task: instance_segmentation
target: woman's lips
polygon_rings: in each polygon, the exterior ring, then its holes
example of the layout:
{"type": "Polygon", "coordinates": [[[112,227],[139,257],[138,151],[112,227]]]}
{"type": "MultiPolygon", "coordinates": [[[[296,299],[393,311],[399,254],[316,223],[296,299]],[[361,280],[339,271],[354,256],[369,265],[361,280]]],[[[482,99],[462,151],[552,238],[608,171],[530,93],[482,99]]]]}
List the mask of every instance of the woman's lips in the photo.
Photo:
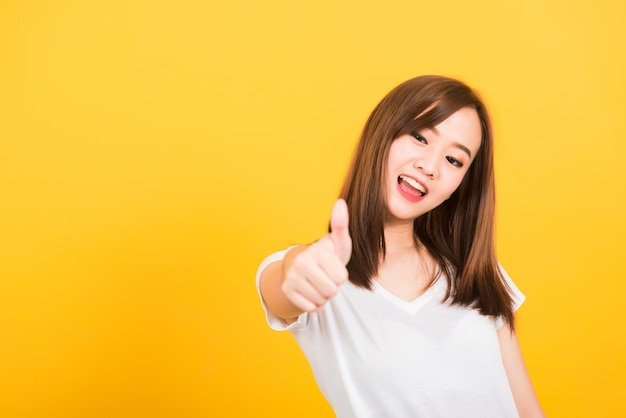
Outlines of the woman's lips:
{"type": "Polygon", "coordinates": [[[413,178],[406,175],[400,175],[398,178],[398,189],[401,194],[408,200],[415,202],[420,200],[426,195],[428,191],[426,186],[417,180],[413,178]]]}

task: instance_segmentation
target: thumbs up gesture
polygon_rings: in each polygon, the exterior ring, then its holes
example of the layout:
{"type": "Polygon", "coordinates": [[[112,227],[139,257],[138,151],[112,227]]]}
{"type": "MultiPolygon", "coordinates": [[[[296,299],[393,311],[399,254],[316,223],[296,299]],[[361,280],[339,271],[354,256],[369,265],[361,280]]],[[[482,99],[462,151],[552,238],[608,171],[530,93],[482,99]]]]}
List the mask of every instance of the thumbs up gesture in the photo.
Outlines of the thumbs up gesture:
{"type": "Polygon", "coordinates": [[[347,204],[343,199],[339,199],[334,204],[330,220],[331,232],[329,234],[334,246],[334,251],[344,266],[346,266],[350,260],[352,249],[352,241],[349,232],[349,217],[347,204]]]}
{"type": "Polygon", "coordinates": [[[297,307],[305,312],[313,312],[321,307],[338,292],[340,285],[348,280],[348,272],[346,266],[350,258],[352,250],[352,243],[349,231],[349,219],[347,203],[342,199],[338,199],[332,210],[330,221],[331,232],[309,246],[295,256],[289,265],[285,264],[284,278],[282,285],[282,290],[287,298],[297,307]]]}

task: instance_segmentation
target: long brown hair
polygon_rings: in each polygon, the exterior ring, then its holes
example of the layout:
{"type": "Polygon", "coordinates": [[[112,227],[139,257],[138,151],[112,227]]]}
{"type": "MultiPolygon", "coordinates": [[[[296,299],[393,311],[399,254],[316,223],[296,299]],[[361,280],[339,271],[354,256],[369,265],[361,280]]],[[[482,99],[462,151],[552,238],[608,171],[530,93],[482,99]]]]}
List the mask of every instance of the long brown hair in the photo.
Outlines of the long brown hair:
{"type": "Polygon", "coordinates": [[[514,325],[513,302],[497,261],[494,242],[495,187],[493,165],[493,142],[491,122],[485,106],[477,93],[460,81],[440,76],[421,76],[409,80],[396,87],[379,103],[367,120],[340,195],[347,201],[350,215],[349,228],[353,243],[352,256],[347,266],[351,283],[371,290],[371,279],[377,275],[379,261],[385,256],[384,225],[386,206],[384,188],[386,163],[391,143],[401,135],[436,125],[464,106],[476,109],[482,128],[482,139],[480,148],[458,189],[444,203],[413,221],[415,241],[426,248],[432,255],[448,282],[447,300],[454,304],[475,308],[483,315],[502,316],[512,329],[514,325]]]}

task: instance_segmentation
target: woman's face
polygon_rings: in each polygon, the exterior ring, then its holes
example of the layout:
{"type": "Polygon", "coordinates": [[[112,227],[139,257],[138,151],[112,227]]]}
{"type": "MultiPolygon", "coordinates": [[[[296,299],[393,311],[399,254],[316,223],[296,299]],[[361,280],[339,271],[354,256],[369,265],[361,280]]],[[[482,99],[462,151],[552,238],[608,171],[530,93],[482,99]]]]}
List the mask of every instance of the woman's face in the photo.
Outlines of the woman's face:
{"type": "Polygon", "coordinates": [[[408,223],[438,206],[450,197],[460,184],[468,170],[481,145],[482,132],[479,118],[475,108],[465,107],[458,110],[436,126],[400,136],[391,143],[386,168],[386,177],[385,181],[387,209],[386,225],[408,223]]]}

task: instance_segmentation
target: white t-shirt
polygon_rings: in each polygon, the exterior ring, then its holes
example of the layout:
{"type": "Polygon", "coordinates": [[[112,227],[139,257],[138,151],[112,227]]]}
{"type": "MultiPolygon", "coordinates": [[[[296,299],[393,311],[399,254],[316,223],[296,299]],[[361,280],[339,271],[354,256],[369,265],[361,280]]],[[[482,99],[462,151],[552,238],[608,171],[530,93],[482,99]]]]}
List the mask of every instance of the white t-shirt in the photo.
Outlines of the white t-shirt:
{"type": "MultiPolygon", "coordinates": [[[[496,331],[503,323],[501,319],[481,315],[475,310],[442,303],[447,284],[445,278],[441,278],[423,294],[411,303],[398,298],[373,280],[373,291],[358,287],[349,282],[342,285],[337,295],[326,303],[319,312],[302,314],[294,323],[288,325],[270,312],[261,297],[268,324],[274,330],[289,330],[297,341],[308,360],[320,389],[339,417],[378,417],[383,418],[428,417],[498,418],[518,416],[511,391],[502,362],[499,343],[496,331]]],[[[260,274],[267,265],[284,257],[286,250],[271,255],[264,260],[257,271],[257,291],[260,274]]],[[[513,294],[516,310],[525,298],[505,273],[513,294]]]]}

